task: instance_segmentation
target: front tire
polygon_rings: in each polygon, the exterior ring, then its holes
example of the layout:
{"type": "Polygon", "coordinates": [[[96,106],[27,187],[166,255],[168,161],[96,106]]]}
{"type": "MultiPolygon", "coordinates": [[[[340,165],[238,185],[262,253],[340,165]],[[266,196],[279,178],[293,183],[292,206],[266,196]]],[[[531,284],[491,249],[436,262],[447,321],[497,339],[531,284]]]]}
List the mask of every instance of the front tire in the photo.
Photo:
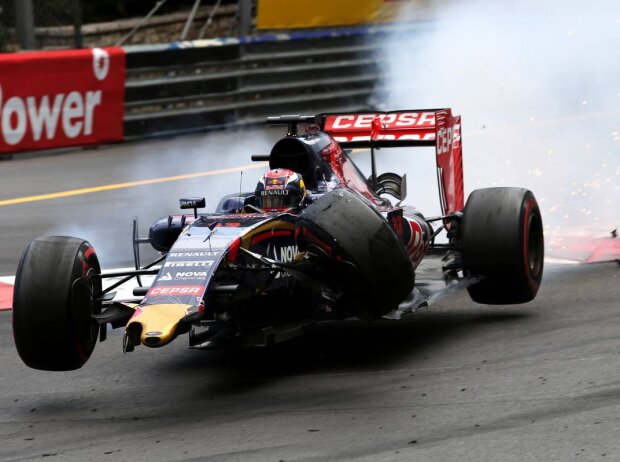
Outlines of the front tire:
{"type": "Polygon", "coordinates": [[[101,292],[101,279],[81,279],[90,274],[100,274],[100,266],[94,248],[85,240],[69,237],[46,236],[36,239],[29,244],[22,255],[17,271],[14,289],[13,324],[14,338],[19,355],[26,365],[35,369],[54,371],[74,370],[82,367],[89,358],[97,341],[99,327],[91,315],[101,312],[101,306],[93,300],[93,295],[101,292]]]}
{"type": "Polygon", "coordinates": [[[544,244],[542,218],[538,204],[532,192],[521,188],[487,188],[474,191],[470,194],[466,204],[460,229],[463,265],[471,274],[481,276],[483,280],[467,288],[473,301],[484,304],[517,304],[529,302],[535,298],[542,280],[544,261],[544,244]]]}
{"type": "Polygon", "coordinates": [[[337,287],[344,288],[349,312],[363,319],[375,319],[396,308],[413,290],[415,277],[412,263],[404,246],[386,220],[368,204],[357,195],[345,189],[340,189],[328,193],[309,206],[298,216],[296,233],[300,250],[305,250],[313,239],[329,254],[333,263],[342,262],[348,263],[343,272],[332,277],[337,280],[337,287]]]}

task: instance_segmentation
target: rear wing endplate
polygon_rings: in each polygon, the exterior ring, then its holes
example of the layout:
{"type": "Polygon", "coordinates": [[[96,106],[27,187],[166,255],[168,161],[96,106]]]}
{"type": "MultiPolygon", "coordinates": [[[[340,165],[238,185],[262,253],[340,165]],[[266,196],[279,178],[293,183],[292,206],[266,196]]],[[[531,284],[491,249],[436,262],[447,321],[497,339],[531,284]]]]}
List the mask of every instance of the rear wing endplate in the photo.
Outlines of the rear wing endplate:
{"type": "Polygon", "coordinates": [[[461,210],[464,206],[464,195],[461,134],[461,116],[453,116],[450,108],[443,109],[431,109],[383,112],[335,113],[320,114],[314,118],[321,130],[329,134],[344,148],[375,148],[390,147],[435,146],[439,192],[442,212],[448,214],[461,210]]]}

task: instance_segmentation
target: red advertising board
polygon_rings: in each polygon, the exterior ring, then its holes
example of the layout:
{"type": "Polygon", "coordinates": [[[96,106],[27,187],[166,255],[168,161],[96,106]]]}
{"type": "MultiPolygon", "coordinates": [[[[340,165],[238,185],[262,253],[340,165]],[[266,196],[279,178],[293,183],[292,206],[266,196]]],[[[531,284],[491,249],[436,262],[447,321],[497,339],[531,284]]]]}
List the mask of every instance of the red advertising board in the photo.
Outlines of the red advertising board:
{"type": "Polygon", "coordinates": [[[0,54],[0,154],[59,147],[78,146],[123,140],[125,64],[125,51],[121,48],[94,49],[0,54]]]}

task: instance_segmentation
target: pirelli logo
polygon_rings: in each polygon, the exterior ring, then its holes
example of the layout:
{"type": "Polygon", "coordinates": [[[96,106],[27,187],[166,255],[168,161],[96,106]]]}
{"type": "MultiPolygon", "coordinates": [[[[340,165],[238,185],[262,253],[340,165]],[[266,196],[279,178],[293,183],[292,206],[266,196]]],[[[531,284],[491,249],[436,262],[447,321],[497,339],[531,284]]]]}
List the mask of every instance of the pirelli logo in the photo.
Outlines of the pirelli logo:
{"type": "Polygon", "coordinates": [[[195,267],[193,268],[200,267],[211,267],[214,263],[214,261],[167,261],[164,265],[164,267],[172,268],[195,267]]]}

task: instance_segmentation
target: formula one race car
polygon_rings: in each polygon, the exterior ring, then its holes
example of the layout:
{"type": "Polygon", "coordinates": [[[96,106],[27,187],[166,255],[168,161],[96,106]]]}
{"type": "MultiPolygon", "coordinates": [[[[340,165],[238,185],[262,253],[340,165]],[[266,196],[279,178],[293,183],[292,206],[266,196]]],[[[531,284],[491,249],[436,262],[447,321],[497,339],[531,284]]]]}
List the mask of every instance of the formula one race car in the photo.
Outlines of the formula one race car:
{"type": "Polygon", "coordinates": [[[323,114],[316,116],[284,116],[268,118],[268,123],[288,125],[288,134],[274,145],[269,156],[252,156],[255,161],[269,161],[269,169],[254,192],[225,195],[215,213],[198,214],[205,198],[181,199],[181,209],[193,209],[194,214],[169,216],[152,224],[148,239],[139,238],[134,220],[134,243],[135,271],[102,274],[94,248],[86,241],[69,237],[42,237],[31,242],[22,255],[16,275],[13,317],[15,342],[21,358],[30,367],[46,370],[71,370],[81,367],[91,355],[98,338],[105,341],[108,323],[114,328],[125,327],[123,351],[132,351],[136,346],[159,347],[188,332],[190,347],[202,349],[229,346],[262,346],[285,340],[302,333],[306,327],[324,320],[398,318],[428,304],[430,293],[416,281],[416,270],[426,257],[440,261],[440,280],[444,286],[465,285],[474,301],[486,304],[513,304],[529,302],[537,295],[543,272],[543,230],[540,210],[532,192],[519,188],[492,188],[473,191],[464,205],[460,120],[449,108],[378,113],[323,114]],[[406,194],[406,179],[394,173],[376,174],[375,149],[402,146],[435,146],[441,215],[429,219],[413,207],[400,205],[406,194]],[[356,166],[345,148],[371,148],[372,172],[368,180],[356,166]],[[140,266],[139,247],[147,242],[163,255],[145,267],[140,266]],[[135,278],[138,282],[131,299],[118,299],[115,288],[135,278]],[[102,279],[121,277],[119,281],[102,290],[102,279]],[[149,287],[143,287],[141,276],[156,275],[149,287]],[[437,235],[446,230],[447,242],[436,242],[437,235]],[[389,195],[399,201],[395,206],[384,196],[389,195]]]}

